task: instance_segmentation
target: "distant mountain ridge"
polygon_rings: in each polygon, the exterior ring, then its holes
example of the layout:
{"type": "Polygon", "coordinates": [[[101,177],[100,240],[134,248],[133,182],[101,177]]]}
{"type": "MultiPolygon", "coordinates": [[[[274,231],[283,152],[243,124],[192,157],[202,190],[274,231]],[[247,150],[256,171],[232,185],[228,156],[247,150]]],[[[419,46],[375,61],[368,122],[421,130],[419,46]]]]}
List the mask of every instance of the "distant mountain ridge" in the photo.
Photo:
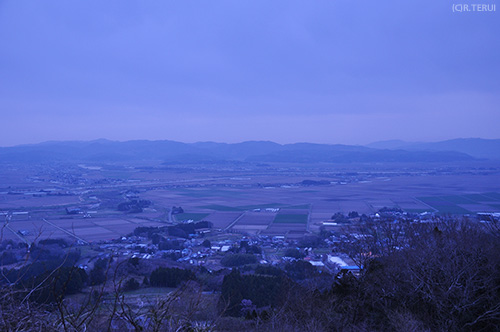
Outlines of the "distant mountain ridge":
{"type": "Polygon", "coordinates": [[[186,143],[167,140],[156,141],[138,140],[120,142],[101,139],[92,141],[54,141],[34,144],[0,148],[0,162],[95,162],[158,161],[168,163],[210,163],[233,162],[281,162],[304,163],[379,162],[446,162],[474,160],[476,158],[497,159],[500,155],[500,140],[463,139],[431,143],[409,143],[401,141],[380,142],[364,146],[353,145],[300,143],[288,144],[280,144],[268,141],[248,141],[240,143],[222,143],[208,142],[186,143]]]}
{"type": "Polygon", "coordinates": [[[410,151],[454,151],[467,154],[475,158],[500,160],[500,139],[463,138],[459,138],[445,141],[424,143],[425,142],[407,142],[399,140],[393,140],[377,142],[366,145],[367,147],[381,149],[388,149],[393,150],[398,149],[410,151]]]}

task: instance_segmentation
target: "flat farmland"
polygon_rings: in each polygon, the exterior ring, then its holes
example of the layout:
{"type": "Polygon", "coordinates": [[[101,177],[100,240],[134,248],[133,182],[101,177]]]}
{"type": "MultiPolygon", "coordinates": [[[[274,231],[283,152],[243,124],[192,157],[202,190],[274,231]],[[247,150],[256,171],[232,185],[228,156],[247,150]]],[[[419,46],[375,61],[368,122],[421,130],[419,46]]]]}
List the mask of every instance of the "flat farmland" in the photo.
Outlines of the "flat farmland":
{"type": "Polygon", "coordinates": [[[243,213],[240,212],[216,212],[209,215],[209,216],[205,218],[206,220],[212,222],[215,228],[220,228],[222,229],[227,227],[234,221],[243,213]]]}
{"type": "MultiPolygon", "coordinates": [[[[2,226],[1,228],[0,226],[0,240],[2,241],[6,240],[5,241],[11,240],[15,242],[23,242],[15,233],[15,232],[9,230],[9,229],[2,226]]],[[[33,240],[28,240],[31,241],[33,240]]]]}
{"type": "MultiPolygon", "coordinates": [[[[115,219],[101,220],[97,219],[92,221],[94,225],[105,227],[118,226],[122,226],[127,225],[132,223],[128,221],[123,219],[115,219]]],[[[134,226],[136,225],[134,224],[133,224],[134,226]]]]}
{"type": "Polygon", "coordinates": [[[0,175],[3,187],[0,191],[0,212],[5,216],[17,211],[28,211],[29,215],[14,215],[9,224],[14,231],[4,231],[4,236],[17,238],[16,230],[26,230],[33,234],[40,230],[54,237],[69,237],[59,227],[69,232],[74,232],[88,241],[120,237],[129,233],[137,226],[164,226],[168,220],[168,211],[174,206],[181,206],[186,213],[174,217],[178,219],[209,220],[218,228],[225,228],[237,221],[232,227],[237,230],[260,233],[291,234],[317,230],[321,221],[329,220],[332,215],[338,212],[346,214],[352,211],[368,214],[374,213],[383,207],[397,207],[409,212],[437,211],[444,213],[500,212],[500,164],[481,168],[474,165],[445,165],[445,172],[441,171],[440,165],[407,165],[397,166],[393,164],[300,166],[283,164],[258,166],[246,165],[197,165],[185,167],[181,165],[167,166],[144,170],[123,167],[117,170],[78,170],[87,179],[101,179],[114,180],[83,188],[74,188],[79,185],[51,182],[48,175],[30,176],[28,169],[6,168],[0,175]],[[142,200],[150,200],[153,204],[141,213],[127,214],[117,211],[117,205],[126,200],[130,193],[142,200]],[[53,187],[65,192],[72,192],[73,196],[54,196],[34,197],[30,195],[9,195],[9,191],[30,192],[53,187]],[[79,208],[83,211],[92,211],[93,218],[82,218],[81,214],[71,219],[63,210],[67,206],[79,208]],[[327,185],[302,185],[303,180],[321,181],[327,185]],[[278,213],[265,211],[266,208],[280,208],[278,213]],[[44,217],[58,227],[53,227],[42,221],[44,217]]]}
{"type": "Polygon", "coordinates": [[[238,231],[251,234],[256,234],[261,232],[267,229],[274,219],[277,213],[267,212],[252,212],[245,212],[232,227],[232,229],[238,231]]]}
{"type": "Polygon", "coordinates": [[[415,199],[410,199],[412,200],[393,200],[396,205],[396,206],[407,212],[421,213],[422,212],[427,211],[431,212],[435,210],[429,207],[429,206],[415,199]]]}
{"type": "Polygon", "coordinates": [[[205,209],[206,209],[218,211],[241,211],[242,209],[236,207],[232,207],[223,205],[215,204],[211,204],[209,205],[201,206],[198,208],[205,209]]]}
{"type": "Polygon", "coordinates": [[[440,213],[447,214],[447,213],[454,214],[469,214],[475,212],[498,212],[498,208],[494,205],[500,204],[500,199],[496,198],[498,194],[496,193],[485,193],[483,194],[448,195],[440,196],[432,196],[418,197],[419,200],[430,206],[440,213]]]}
{"type": "Polygon", "coordinates": [[[7,227],[4,228],[4,234],[8,235],[8,229],[9,229],[16,234],[12,234],[11,238],[16,241],[20,241],[20,237],[15,235],[20,231],[27,232],[29,233],[23,237],[30,242],[40,239],[49,238],[69,238],[68,234],[58,228],[43,222],[44,221],[18,221],[16,222],[10,222],[7,227]]]}
{"type": "Polygon", "coordinates": [[[273,224],[279,223],[284,224],[306,224],[308,220],[308,215],[306,214],[285,214],[279,213],[279,215],[278,213],[273,221],[273,224]]]}
{"type": "Polygon", "coordinates": [[[0,194],[0,209],[24,209],[22,208],[31,209],[36,207],[43,208],[57,206],[73,205],[79,203],[80,201],[78,196],[50,196],[36,197],[25,195],[16,195],[0,194]]]}
{"type": "Polygon", "coordinates": [[[88,241],[87,239],[92,239],[92,241],[107,240],[111,240],[120,236],[120,234],[111,231],[101,227],[90,226],[90,227],[75,228],[75,229],[69,231],[75,235],[84,239],[88,241]]]}
{"type": "MultiPolygon", "coordinates": [[[[335,184],[324,186],[315,186],[305,187],[297,186],[262,188],[253,187],[239,189],[242,193],[234,195],[236,188],[218,188],[214,193],[205,188],[201,190],[188,188],[168,194],[169,199],[168,206],[181,206],[187,211],[195,213],[214,213],[246,211],[244,216],[239,220],[235,226],[246,225],[271,225],[270,217],[264,215],[265,211],[252,213],[252,209],[280,208],[280,213],[293,214],[305,214],[309,212],[312,225],[328,219],[335,213],[340,212],[346,214],[352,211],[368,214],[374,213],[379,209],[385,207],[398,207],[410,212],[419,212],[440,210],[427,203],[415,198],[420,197],[428,197],[432,195],[453,196],[464,196],[456,200],[475,205],[475,201],[481,199],[484,211],[498,210],[498,204],[495,199],[500,189],[500,176],[470,175],[450,175],[434,175],[383,177],[375,177],[365,182],[355,182],[344,184],[335,184]],[[196,194],[194,198],[187,195],[191,191],[196,194]]],[[[459,206],[454,207],[450,205],[446,211],[456,213],[468,213],[471,206],[459,206]]],[[[479,210],[479,205],[473,208],[479,210]]]]}
{"type": "Polygon", "coordinates": [[[286,235],[290,232],[294,232],[294,233],[298,232],[304,234],[306,233],[306,224],[272,224],[272,225],[267,228],[267,229],[262,231],[261,234],[266,235],[286,235]]]}
{"type": "MultiPolygon", "coordinates": [[[[26,237],[27,240],[32,241],[36,239],[53,238],[66,238],[72,240],[76,239],[69,234],[73,234],[89,242],[114,239],[132,232],[136,227],[142,226],[156,227],[166,225],[163,223],[140,219],[131,219],[129,220],[117,218],[82,218],[76,219],[49,219],[48,223],[41,220],[18,221],[9,223],[9,227],[15,232],[22,231],[27,231],[30,233],[26,237]]],[[[10,235],[7,228],[4,227],[5,236],[18,241],[19,237],[16,234],[10,235]]]]}
{"type": "Polygon", "coordinates": [[[200,221],[205,219],[209,214],[207,213],[195,213],[189,212],[191,213],[183,213],[174,215],[176,220],[179,221],[191,220],[196,221],[200,221]]]}
{"type": "Polygon", "coordinates": [[[492,206],[494,205],[478,204],[460,204],[459,207],[463,208],[469,211],[476,212],[490,212],[490,213],[499,211],[498,210],[498,207],[492,206]]]}
{"type": "Polygon", "coordinates": [[[276,215],[275,213],[267,212],[247,212],[237,221],[236,225],[270,225],[273,221],[276,215]]]}
{"type": "Polygon", "coordinates": [[[241,232],[251,234],[258,234],[267,229],[268,226],[266,225],[236,225],[232,227],[232,229],[241,232]]]}
{"type": "Polygon", "coordinates": [[[493,193],[489,192],[491,193],[486,193],[483,195],[489,198],[492,198],[496,200],[500,200],[500,193],[493,193]]]}

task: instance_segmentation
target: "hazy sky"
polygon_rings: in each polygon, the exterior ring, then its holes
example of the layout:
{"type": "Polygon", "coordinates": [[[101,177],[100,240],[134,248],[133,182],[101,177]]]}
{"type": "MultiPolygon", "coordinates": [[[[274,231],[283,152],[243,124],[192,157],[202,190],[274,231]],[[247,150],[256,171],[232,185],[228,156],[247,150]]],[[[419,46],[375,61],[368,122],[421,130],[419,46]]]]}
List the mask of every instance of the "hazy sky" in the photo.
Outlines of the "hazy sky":
{"type": "Polygon", "coordinates": [[[0,146],[55,140],[87,140],[99,138],[118,140],[141,139],[169,139],[187,142],[202,141],[235,142],[247,140],[271,140],[282,143],[303,141],[329,143],[361,144],[388,139],[431,141],[460,137],[500,138],[500,2],[493,0],[481,0],[486,4],[496,4],[495,12],[452,12],[453,0],[330,0],[326,1],[220,0],[55,1],[0,0],[0,146]]]}

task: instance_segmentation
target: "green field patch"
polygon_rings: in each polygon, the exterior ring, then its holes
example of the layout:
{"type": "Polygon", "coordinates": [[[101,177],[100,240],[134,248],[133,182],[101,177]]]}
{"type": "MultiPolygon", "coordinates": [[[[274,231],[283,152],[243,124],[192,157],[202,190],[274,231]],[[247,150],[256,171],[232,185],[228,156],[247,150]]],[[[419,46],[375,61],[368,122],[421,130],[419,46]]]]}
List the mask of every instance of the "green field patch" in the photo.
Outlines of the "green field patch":
{"type": "Polygon", "coordinates": [[[178,214],[174,215],[175,217],[178,221],[189,220],[199,221],[204,219],[205,218],[210,214],[206,213],[180,213],[182,214],[178,214]]]}
{"type": "Polygon", "coordinates": [[[289,223],[306,224],[308,219],[308,215],[304,214],[277,214],[274,220],[273,219],[273,223],[289,223]]]}
{"type": "Polygon", "coordinates": [[[227,206],[215,204],[211,204],[209,205],[199,206],[199,208],[208,209],[218,211],[242,211],[242,209],[240,208],[227,206]]]}

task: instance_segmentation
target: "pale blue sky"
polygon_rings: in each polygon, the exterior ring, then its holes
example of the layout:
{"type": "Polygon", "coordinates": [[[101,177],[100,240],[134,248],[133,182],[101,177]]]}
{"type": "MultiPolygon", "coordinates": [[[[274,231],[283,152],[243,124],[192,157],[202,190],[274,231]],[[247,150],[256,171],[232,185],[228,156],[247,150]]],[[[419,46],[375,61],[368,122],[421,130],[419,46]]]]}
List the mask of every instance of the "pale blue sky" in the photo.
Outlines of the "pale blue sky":
{"type": "Polygon", "coordinates": [[[0,120],[0,146],[55,140],[87,140],[99,138],[118,140],[141,139],[168,139],[188,142],[201,141],[236,142],[247,140],[271,140],[282,143],[303,141],[327,143],[361,144],[388,139],[431,141],[462,137],[500,138],[500,5],[497,12],[453,13],[450,0],[420,0],[240,1],[189,1],[56,1],[0,0],[0,120]]]}

